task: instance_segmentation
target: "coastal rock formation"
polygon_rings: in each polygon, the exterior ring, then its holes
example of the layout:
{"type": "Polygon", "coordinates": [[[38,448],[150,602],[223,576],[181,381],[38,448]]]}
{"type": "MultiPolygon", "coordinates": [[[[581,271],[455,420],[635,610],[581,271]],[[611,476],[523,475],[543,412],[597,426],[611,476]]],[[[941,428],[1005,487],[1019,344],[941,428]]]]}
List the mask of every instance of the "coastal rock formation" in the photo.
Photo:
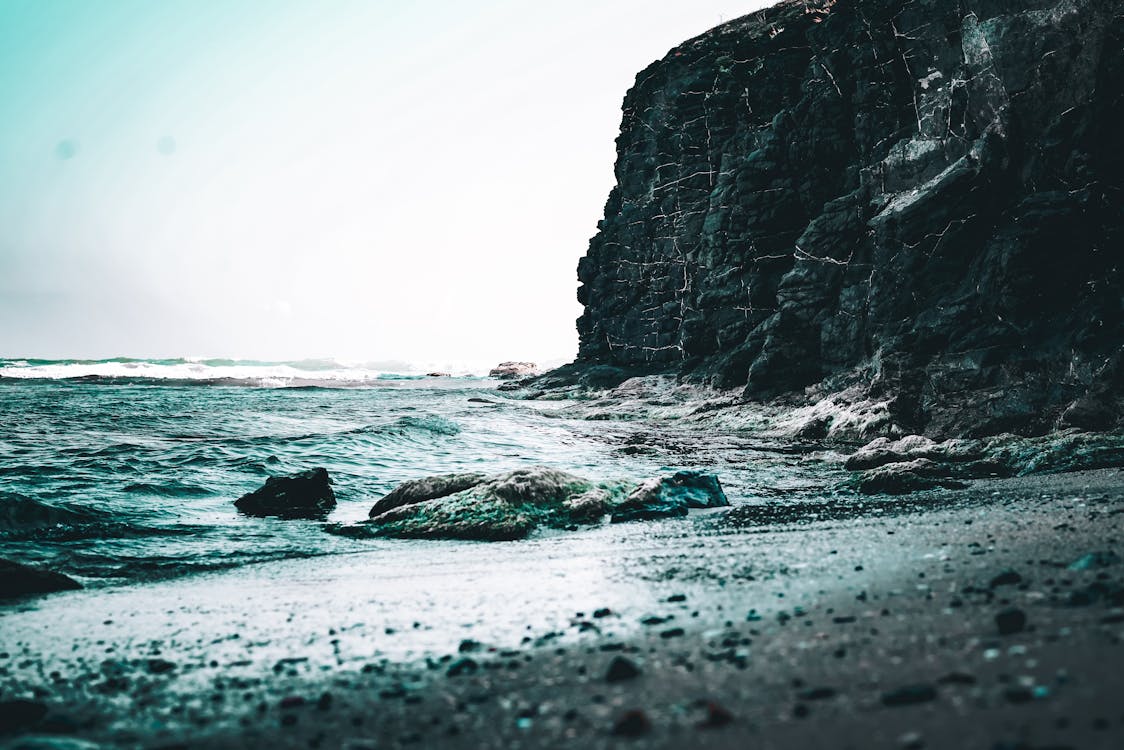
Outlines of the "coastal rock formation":
{"type": "MultiPolygon", "coordinates": [[[[817,401],[844,392],[846,401],[885,415],[879,428],[884,435],[981,436],[1007,431],[1033,435],[1059,427],[1106,430],[1121,424],[1124,314],[1121,251],[1124,246],[1124,141],[1116,132],[1124,118],[1124,18],[1117,3],[1091,0],[788,0],[767,11],[736,19],[681,45],[640,73],[625,99],[614,186],[587,254],[579,263],[580,351],[572,372],[671,372],[764,399],[788,394],[817,401]]],[[[808,429],[830,431],[830,415],[808,429]]]]}
{"type": "Polygon", "coordinates": [[[287,519],[317,519],[325,517],[337,504],[328,472],[323,468],[315,468],[287,476],[270,476],[262,487],[239,498],[234,504],[239,511],[247,515],[264,517],[271,516],[287,519]]]}
{"type": "Polygon", "coordinates": [[[404,482],[378,501],[368,513],[372,518],[398,507],[439,498],[474,487],[485,479],[485,475],[478,473],[438,475],[404,482]]]}
{"type": "Polygon", "coordinates": [[[538,368],[535,363],[525,362],[508,361],[499,364],[488,372],[488,376],[503,379],[511,379],[529,376],[538,374],[538,368]]]}
{"type": "MultiPolygon", "coordinates": [[[[532,467],[509,472],[474,483],[461,491],[442,495],[420,502],[405,504],[376,514],[373,507],[368,529],[378,535],[412,538],[449,538],[494,541],[502,541],[522,538],[541,525],[560,527],[579,522],[589,522],[606,514],[613,499],[624,495],[626,488],[623,483],[594,483],[584,478],[546,467],[532,467]]],[[[396,489],[391,495],[411,496],[417,486],[451,487],[448,475],[409,482],[396,489]]]]}
{"type": "Polygon", "coordinates": [[[5,599],[44,593],[82,589],[81,585],[67,576],[56,572],[23,565],[6,559],[0,559],[0,599],[5,599]]]}
{"type": "Polygon", "coordinates": [[[597,482],[549,467],[529,467],[490,477],[473,474],[448,474],[405,482],[375,504],[367,522],[351,525],[328,525],[327,532],[352,537],[386,536],[408,538],[437,538],[500,541],[524,538],[539,527],[574,529],[578,524],[594,524],[611,514],[613,522],[685,515],[688,508],[705,508],[729,505],[716,475],[684,470],[671,476],[647,480],[637,487],[630,482],[615,480],[597,482]]]}
{"type": "Polygon", "coordinates": [[[939,443],[919,435],[910,435],[895,441],[878,437],[848,457],[843,467],[858,473],[844,485],[865,494],[895,494],[933,488],[957,489],[966,486],[960,480],[1099,469],[1124,466],[1124,435],[1118,432],[1092,433],[1070,429],[1032,437],[1004,434],[981,439],[951,439],[939,443]]]}
{"type": "Polygon", "coordinates": [[[687,515],[689,508],[708,508],[728,506],[728,501],[716,475],[695,471],[680,471],[671,476],[646,480],[612,511],[613,523],[662,517],[687,515]]]}

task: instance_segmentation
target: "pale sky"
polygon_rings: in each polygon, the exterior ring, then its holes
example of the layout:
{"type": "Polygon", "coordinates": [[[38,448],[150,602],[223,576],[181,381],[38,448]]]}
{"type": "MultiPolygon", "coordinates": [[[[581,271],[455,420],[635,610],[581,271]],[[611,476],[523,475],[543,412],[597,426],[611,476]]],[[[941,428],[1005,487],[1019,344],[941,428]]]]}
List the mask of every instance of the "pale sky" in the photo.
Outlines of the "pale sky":
{"type": "Polygon", "coordinates": [[[681,41],[769,3],[758,0],[570,0],[564,3],[340,0],[26,0],[0,0],[0,328],[0,357],[202,356],[265,359],[562,360],[576,353],[576,264],[594,233],[610,188],[622,98],[637,72],[681,41]]]}

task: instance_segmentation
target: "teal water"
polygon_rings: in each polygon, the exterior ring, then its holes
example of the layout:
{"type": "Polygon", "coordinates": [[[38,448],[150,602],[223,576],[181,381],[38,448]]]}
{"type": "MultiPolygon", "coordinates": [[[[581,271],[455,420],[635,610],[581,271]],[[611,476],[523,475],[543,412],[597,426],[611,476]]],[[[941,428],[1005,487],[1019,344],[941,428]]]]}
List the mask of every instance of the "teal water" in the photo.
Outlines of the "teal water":
{"type": "Polygon", "coordinates": [[[6,558],[54,567],[94,586],[165,577],[283,558],[345,553],[396,542],[351,540],[322,532],[320,522],[247,518],[236,513],[232,501],[261,485],[266,477],[323,465],[333,478],[339,505],[327,521],[347,523],[365,518],[372,503],[402,481],[435,473],[466,471],[494,473],[532,464],[550,465],[592,478],[642,479],[671,469],[704,467],[718,472],[733,503],[776,495],[774,489],[816,472],[815,463],[790,452],[764,450],[750,435],[725,439],[717,449],[700,433],[665,440],[646,422],[595,422],[558,417],[555,404],[511,400],[495,391],[496,381],[478,377],[430,377],[334,363],[256,363],[237,361],[153,360],[63,361],[0,360],[0,541],[6,558]]]}

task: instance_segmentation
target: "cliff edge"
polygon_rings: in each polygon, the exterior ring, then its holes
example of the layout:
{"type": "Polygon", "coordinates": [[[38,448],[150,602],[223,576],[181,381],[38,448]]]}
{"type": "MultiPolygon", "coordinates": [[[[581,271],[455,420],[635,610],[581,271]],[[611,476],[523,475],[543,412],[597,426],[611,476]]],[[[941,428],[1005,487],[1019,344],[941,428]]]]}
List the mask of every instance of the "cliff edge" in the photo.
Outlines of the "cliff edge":
{"type": "Polygon", "coordinates": [[[1054,428],[1111,429],[1121,426],[1124,324],[1121,260],[1124,242],[1124,6],[1114,0],[793,0],[725,24],[679,46],[640,73],[625,98],[613,189],[587,254],[579,263],[579,369],[603,364],[633,372],[670,372],[725,388],[742,387],[746,399],[840,397],[882,402],[896,431],[938,436],[1044,432],[1054,428]]]}

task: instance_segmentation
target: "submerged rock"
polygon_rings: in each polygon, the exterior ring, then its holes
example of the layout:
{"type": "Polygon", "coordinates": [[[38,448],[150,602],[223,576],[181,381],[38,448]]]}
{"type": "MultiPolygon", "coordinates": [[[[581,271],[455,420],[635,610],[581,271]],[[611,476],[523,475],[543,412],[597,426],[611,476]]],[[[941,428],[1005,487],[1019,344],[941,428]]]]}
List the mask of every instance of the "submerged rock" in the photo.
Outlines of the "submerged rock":
{"type": "Polygon", "coordinates": [[[708,508],[728,506],[728,501],[716,475],[695,471],[680,471],[671,476],[647,480],[634,490],[623,502],[612,510],[612,523],[674,516],[682,516],[687,514],[689,508],[708,508]]]}
{"type": "Polygon", "coordinates": [[[105,517],[100,513],[71,504],[61,503],[45,503],[18,493],[0,492],[0,534],[21,533],[44,529],[57,530],[63,527],[72,527],[105,522],[105,517]]]}
{"type": "Polygon", "coordinates": [[[325,468],[315,468],[287,476],[270,476],[262,487],[239,498],[234,504],[239,511],[247,515],[263,517],[272,516],[287,519],[323,519],[337,504],[328,473],[325,468]]]}
{"type": "Polygon", "coordinates": [[[439,498],[474,487],[486,478],[483,473],[464,473],[460,474],[444,474],[404,482],[378,501],[368,513],[372,518],[395,508],[402,506],[439,498]]]}
{"type": "Polygon", "coordinates": [[[538,368],[535,363],[527,362],[507,361],[499,364],[488,372],[489,377],[494,377],[502,379],[510,379],[535,375],[538,374],[538,368]]]}
{"type": "Polygon", "coordinates": [[[4,599],[60,591],[82,589],[81,585],[67,576],[59,573],[28,566],[4,559],[0,559],[0,599],[4,599]]]}

